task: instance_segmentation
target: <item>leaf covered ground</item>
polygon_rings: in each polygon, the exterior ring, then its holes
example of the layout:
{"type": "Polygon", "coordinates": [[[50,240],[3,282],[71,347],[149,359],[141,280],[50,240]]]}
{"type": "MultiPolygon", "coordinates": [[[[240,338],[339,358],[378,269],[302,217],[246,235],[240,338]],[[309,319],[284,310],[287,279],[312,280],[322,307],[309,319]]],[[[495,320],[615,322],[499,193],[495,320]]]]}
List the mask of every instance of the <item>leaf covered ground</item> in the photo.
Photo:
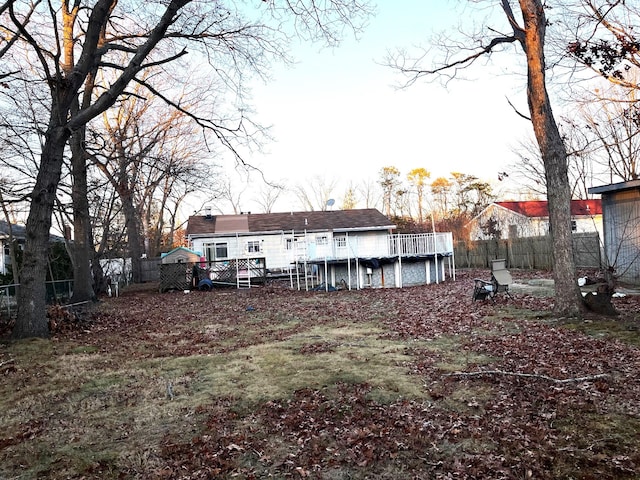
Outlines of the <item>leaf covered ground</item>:
{"type": "MultiPolygon", "coordinates": [[[[616,319],[588,316],[580,321],[553,317],[551,296],[518,294],[492,302],[471,302],[472,278],[485,272],[459,271],[455,282],[401,289],[324,292],[297,292],[277,283],[247,291],[179,292],[160,294],[151,288],[129,288],[118,298],[104,299],[97,307],[74,318],[59,317],[53,339],[0,343],[0,478],[82,478],[199,479],[222,478],[401,479],[640,479],[640,295],[615,299],[616,319]]],[[[516,280],[546,273],[513,272],[516,280]]]]}

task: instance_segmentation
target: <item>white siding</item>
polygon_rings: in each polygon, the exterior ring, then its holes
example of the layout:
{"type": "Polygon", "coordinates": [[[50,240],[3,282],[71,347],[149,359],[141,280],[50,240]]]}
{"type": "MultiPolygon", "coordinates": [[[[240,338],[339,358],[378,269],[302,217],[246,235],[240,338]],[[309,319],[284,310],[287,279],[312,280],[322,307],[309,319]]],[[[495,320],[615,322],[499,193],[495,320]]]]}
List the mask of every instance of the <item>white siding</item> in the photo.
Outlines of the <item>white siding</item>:
{"type": "Polygon", "coordinates": [[[376,258],[400,255],[404,256],[431,255],[435,253],[453,253],[452,237],[450,233],[403,235],[390,235],[385,231],[375,232],[331,232],[291,234],[285,232],[261,235],[246,235],[235,237],[199,238],[192,240],[192,249],[206,256],[207,245],[223,242],[227,243],[227,258],[265,257],[266,261],[266,268],[272,270],[287,270],[296,262],[325,260],[345,260],[355,258],[376,258]],[[249,251],[247,247],[251,241],[260,245],[260,252],[249,251]]]}
{"type": "Polygon", "coordinates": [[[6,245],[5,241],[0,241],[0,249],[1,247],[0,256],[0,274],[5,274],[9,272],[10,257],[7,255],[5,255],[5,251],[6,245]]]}

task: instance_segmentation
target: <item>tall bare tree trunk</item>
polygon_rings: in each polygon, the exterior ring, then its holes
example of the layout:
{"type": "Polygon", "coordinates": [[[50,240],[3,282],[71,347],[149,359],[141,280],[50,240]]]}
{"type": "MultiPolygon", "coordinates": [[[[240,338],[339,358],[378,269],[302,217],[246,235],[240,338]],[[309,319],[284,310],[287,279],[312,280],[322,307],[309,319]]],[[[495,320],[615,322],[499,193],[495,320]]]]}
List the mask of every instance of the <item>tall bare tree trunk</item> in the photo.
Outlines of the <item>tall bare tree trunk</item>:
{"type": "Polygon", "coordinates": [[[127,241],[128,251],[131,258],[132,278],[132,283],[140,283],[142,280],[141,267],[141,258],[143,250],[139,214],[133,203],[133,194],[130,188],[120,189],[119,194],[122,203],[123,213],[125,217],[125,226],[128,239],[127,241]]]}
{"type": "Polygon", "coordinates": [[[526,52],[528,69],[528,87],[527,91],[529,107],[535,135],[537,140],[545,167],[551,236],[554,255],[553,262],[553,271],[555,283],[555,312],[566,316],[578,316],[582,309],[582,298],[577,282],[572,243],[570,206],[571,192],[568,177],[568,167],[566,150],[555,120],[546,88],[544,50],[546,18],[541,0],[519,0],[524,22],[524,39],[523,46],[526,52]]]}
{"type": "Polygon", "coordinates": [[[95,301],[96,297],[93,287],[93,280],[91,272],[91,262],[93,247],[91,241],[92,235],[88,200],[87,169],[86,156],[84,152],[85,125],[72,134],[70,142],[72,173],[73,180],[72,191],[74,238],[72,250],[73,254],[74,287],[71,303],[95,301]]]}
{"type": "Polygon", "coordinates": [[[26,225],[26,236],[23,263],[20,275],[20,289],[18,297],[18,315],[12,334],[13,338],[41,337],[45,338],[49,336],[49,330],[46,318],[46,270],[49,247],[49,238],[56,192],[60,180],[64,150],[70,131],[63,126],[55,125],[58,120],[54,106],[50,124],[41,157],[40,166],[31,198],[31,204],[26,225]]]}

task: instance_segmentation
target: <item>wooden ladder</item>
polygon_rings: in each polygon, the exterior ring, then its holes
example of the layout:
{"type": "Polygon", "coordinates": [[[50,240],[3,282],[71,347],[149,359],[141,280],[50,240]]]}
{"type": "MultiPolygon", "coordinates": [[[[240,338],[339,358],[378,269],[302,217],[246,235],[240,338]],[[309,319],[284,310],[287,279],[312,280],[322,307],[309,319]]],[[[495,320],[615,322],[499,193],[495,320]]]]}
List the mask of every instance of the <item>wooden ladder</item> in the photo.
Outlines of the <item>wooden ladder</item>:
{"type": "Polygon", "coordinates": [[[236,280],[238,289],[251,289],[251,278],[249,266],[248,261],[246,264],[246,270],[240,268],[240,264],[239,260],[236,260],[236,280]]]}

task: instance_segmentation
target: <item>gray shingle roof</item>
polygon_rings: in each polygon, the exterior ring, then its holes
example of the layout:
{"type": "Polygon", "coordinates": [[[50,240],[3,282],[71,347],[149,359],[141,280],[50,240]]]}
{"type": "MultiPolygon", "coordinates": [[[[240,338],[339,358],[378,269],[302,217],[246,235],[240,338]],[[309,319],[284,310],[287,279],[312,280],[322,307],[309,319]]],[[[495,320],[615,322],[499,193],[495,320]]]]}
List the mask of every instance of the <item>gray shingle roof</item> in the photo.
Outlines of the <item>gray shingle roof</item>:
{"type": "Polygon", "coordinates": [[[628,181],[594,187],[588,188],[588,193],[593,194],[604,194],[626,190],[636,189],[640,189],[640,179],[628,181]]]}
{"type": "MultiPolygon", "coordinates": [[[[242,229],[239,233],[277,232],[294,230],[298,232],[329,231],[368,230],[380,230],[395,229],[395,225],[385,216],[376,209],[358,209],[356,210],[345,210],[276,213],[262,214],[246,214],[247,230],[242,229]]],[[[187,235],[196,235],[233,233],[228,228],[228,222],[223,221],[227,216],[191,216],[188,221],[187,235]],[[220,228],[223,223],[227,226],[220,228]]]]}
{"type": "MultiPolygon", "coordinates": [[[[21,239],[25,238],[25,227],[20,225],[12,224],[12,233],[14,238],[21,239]]],[[[9,226],[7,222],[0,220],[0,237],[4,238],[8,238],[9,234],[9,226]]]]}

